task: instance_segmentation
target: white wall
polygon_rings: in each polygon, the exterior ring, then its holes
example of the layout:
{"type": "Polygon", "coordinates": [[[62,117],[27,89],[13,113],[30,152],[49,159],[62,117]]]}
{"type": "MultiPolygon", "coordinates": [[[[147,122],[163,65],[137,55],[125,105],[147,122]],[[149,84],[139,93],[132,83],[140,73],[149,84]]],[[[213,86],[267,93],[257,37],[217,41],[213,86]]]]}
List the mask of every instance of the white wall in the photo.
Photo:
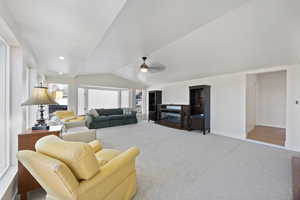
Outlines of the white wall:
{"type": "Polygon", "coordinates": [[[8,10],[0,0],[0,35],[8,44],[11,48],[10,57],[10,67],[9,71],[10,81],[10,94],[8,98],[10,103],[9,108],[10,121],[9,128],[9,133],[10,139],[9,143],[10,147],[10,163],[11,167],[5,175],[0,182],[0,199],[13,199],[16,194],[17,190],[16,173],[16,166],[17,162],[16,159],[17,143],[18,145],[17,135],[21,132],[24,125],[22,108],[20,107],[21,101],[23,97],[24,76],[23,71],[23,51],[19,48],[19,43],[16,38],[13,32],[17,32],[16,27],[8,10]],[[10,26],[7,25],[8,22],[10,26]]]}
{"type": "Polygon", "coordinates": [[[300,103],[296,104],[296,101],[300,102],[300,65],[296,66],[294,66],[289,68],[287,71],[287,130],[286,147],[289,149],[296,151],[300,151],[300,103]]]}
{"type": "Polygon", "coordinates": [[[300,65],[293,65],[289,66],[283,66],[244,72],[239,73],[200,79],[179,82],[175,82],[170,84],[160,85],[150,87],[146,90],[162,90],[163,96],[163,104],[168,103],[189,104],[189,86],[206,84],[212,86],[211,91],[211,123],[212,133],[219,134],[226,136],[244,139],[246,135],[246,111],[247,107],[246,102],[246,79],[247,75],[260,73],[281,71],[285,70],[287,74],[286,78],[287,82],[286,105],[287,111],[285,115],[286,117],[286,142],[285,147],[288,149],[300,152],[300,65]]]}
{"type": "MultiPolygon", "coordinates": [[[[131,89],[130,95],[131,97],[129,98],[133,99],[133,95],[136,95],[133,93],[133,89],[141,89],[146,88],[144,84],[128,80],[112,74],[97,74],[93,75],[83,75],[75,77],[57,76],[47,76],[45,80],[49,83],[57,83],[68,84],[69,88],[69,100],[68,104],[70,110],[75,110],[73,111],[77,112],[78,106],[77,107],[78,102],[77,98],[78,94],[78,87],[85,86],[97,86],[104,87],[123,88],[127,88],[131,89]]],[[[132,103],[135,101],[131,100],[130,102],[132,103]]]]}
{"type": "Polygon", "coordinates": [[[200,85],[211,85],[211,132],[217,134],[223,135],[236,138],[245,138],[245,109],[246,77],[244,73],[240,73],[236,74],[226,75],[207,78],[174,83],[168,85],[152,87],[148,88],[148,90],[158,89],[162,89],[162,104],[189,104],[189,86],[200,85]]]}
{"type": "MultiPolygon", "coordinates": [[[[38,73],[36,69],[25,68],[26,76],[26,84],[23,85],[26,86],[26,90],[25,88],[26,93],[25,97],[23,100],[23,101],[29,97],[32,93],[33,88],[40,85],[39,84],[40,82],[38,73]]],[[[25,108],[27,112],[26,119],[26,128],[28,128],[32,127],[33,124],[35,124],[37,116],[38,107],[36,106],[29,106],[25,108]]]]}
{"type": "Polygon", "coordinates": [[[273,72],[263,73],[257,74],[257,101],[256,124],[258,125],[277,127],[284,128],[286,127],[286,80],[286,71],[280,71],[278,72],[273,72]]]}
{"type": "Polygon", "coordinates": [[[11,146],[11,158],[12,165],[16,165],[17,161],[15,156],[17,151],[17,143],[18,145],[17,135],[23,132],[25,127],[24,125],[26,122],[24,118],[23,117],[23,111],[24,107],[21,107],[21,103],[24,101],[26,92],[23,88],[25,84],[23,73],[24,68],[23,67],[23,56],[22,49],[20,48],[11,48],[11,53],[10,84],[10,122],[11,146]]]}
{"type": "Polygon", "coordinates": [[[10,120],[9,124],[10,132],[10,168],[5,176],[4,175],[4,180],[7,180],[5,187],[6,190],[3,195],[3,199],[13,199],[16,194],[17,190],[16,177],[16,170],[17,162],[16,155],[18,147],[18,134],[22,133],[25,127],[26,121],[24,118],[25,109],[20,106],[23,100],[25,95],[25,90],[22,88],[25,84],[23,66],[23,54],[22,49],[17,47],[12,47],[10,53],[10,97],[10,101],[9,110],[10,120]]]}
{"type": "Polygon", "coordinates": [[[257,75],[255,74],[249,74],[251,75],[247,75],[246,95],[246,133],[249,133],[256,125],[256,118],[257,100],[257,75]]]}

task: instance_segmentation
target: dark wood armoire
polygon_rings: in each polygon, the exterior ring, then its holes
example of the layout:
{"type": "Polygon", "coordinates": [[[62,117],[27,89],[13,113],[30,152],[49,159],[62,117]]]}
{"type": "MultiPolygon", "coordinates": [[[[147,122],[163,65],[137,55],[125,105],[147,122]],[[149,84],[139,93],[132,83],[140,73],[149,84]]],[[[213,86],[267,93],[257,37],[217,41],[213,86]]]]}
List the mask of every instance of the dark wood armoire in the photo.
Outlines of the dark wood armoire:
{"type": "Polygon", "coordinates": [[[158,104],[159,106],[162,102],[162,91],[156,90],[154,91],[149,91],[148,94],[148,120],[157,121],[157,120],[158,112],[157,114],[158,104]]]}
{"type": "Polygon", "coordinates": [[[192,86],[188,89],[190,89],[190,118],[190,129],[193,130],[200,130],[205,134],[210,132],[210,99],[211,93],[210,95],[211,86],[207,85],[200,85],[198,86],[192,86]]]}

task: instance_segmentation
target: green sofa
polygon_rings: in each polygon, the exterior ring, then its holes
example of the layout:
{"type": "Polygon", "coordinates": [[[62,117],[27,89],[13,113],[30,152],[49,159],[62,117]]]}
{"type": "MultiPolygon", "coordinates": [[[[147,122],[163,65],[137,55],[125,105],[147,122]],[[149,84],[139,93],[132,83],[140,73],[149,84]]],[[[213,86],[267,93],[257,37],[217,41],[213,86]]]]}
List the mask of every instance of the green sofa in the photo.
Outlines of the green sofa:
{"type": "Polygon", "coordinates": [[[96,117],[92,114],[87,114],[86,121],[86,126],[90,129],[95,129],[109,127],[124,125],[129,124],[137,123],[136,111],[132,111],[126,114],[123,114],[123,109],[95,109],[97,112],[99,116],[96,117]]]}

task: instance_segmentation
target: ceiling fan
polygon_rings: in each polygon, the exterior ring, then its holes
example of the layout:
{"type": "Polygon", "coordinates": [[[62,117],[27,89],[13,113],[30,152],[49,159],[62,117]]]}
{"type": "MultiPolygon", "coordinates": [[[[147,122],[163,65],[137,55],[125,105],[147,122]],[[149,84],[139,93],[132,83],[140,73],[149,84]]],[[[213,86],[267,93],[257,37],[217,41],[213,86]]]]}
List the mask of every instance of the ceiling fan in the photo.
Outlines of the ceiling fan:
{"type": "Polygon", "coordinates": [[[148,72],[155,73],[163,71],[167,68],[166,67],[159,63],[153,63],[149,65],[146,64],[147,57],[142,57],[143,63],[140,67],[140,71],[144,73],[148,72]]]}

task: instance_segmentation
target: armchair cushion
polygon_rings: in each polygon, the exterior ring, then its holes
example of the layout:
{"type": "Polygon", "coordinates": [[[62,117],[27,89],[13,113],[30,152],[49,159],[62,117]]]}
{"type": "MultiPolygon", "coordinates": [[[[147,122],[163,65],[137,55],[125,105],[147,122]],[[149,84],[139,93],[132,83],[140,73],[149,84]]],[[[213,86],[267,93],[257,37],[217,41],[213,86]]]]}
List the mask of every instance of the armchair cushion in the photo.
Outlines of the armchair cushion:
{"type": "Polygon", "coordinates": [[[133,147],[115,157],[101,168],[101,172],[88,181],[82,181],[76,192],[76,194],[79,200],[96,199],[122,199],[127,200],[131,199],[136,190],[135,165],[135,158],[139,153],[139,149],[133,147]],[[118,195],[115,193],[119,198],[107,198],[108,194],[109,195],[113,193],[110,191],[115,191],[118,186],[120,186],[124,180],[127,186],[123,188],[119,188],[118,195]],[[133,189],[128,191],[128,186],[133,189]],[[129,177],[134,177],[132,179],[129,177]]]}
{"type": "Polygon", "coordinates": [[[74,112],[72,111],[56,111],[55,114],[55,116],[61,120],[63,122],[76,122],[83,121],[85,120],[85,116],[76,116],[74,112]]]}
{"type": "Polygon", "coordinates": [[[51,135],[42,138],[38,140],[35,146],[37,152],[42,153],[49,156],[59,160],[63,162],[70,167],[74,174],[78,180],[87,180],[89,179],[99,172],[99,165],[91,146],[85,143],[75,142],[67,142],[62,140],[56,136],[51,135]]]}
{"type": "Polygon", "coordinates": [[[63,119],[71,117],[74,117],[75,115],[76,114],[72,111],[57,111],[53,114],[55,114],[55,116],[62,120],[63,119]]]}
{"type": "Polygon", "coordinates": [[[80,122],[85,120],[85,116],[73,116],[75,117],[71,117],[67,119],[67,118],[62,120],[62,121],[67,122],[80,122]]]}

